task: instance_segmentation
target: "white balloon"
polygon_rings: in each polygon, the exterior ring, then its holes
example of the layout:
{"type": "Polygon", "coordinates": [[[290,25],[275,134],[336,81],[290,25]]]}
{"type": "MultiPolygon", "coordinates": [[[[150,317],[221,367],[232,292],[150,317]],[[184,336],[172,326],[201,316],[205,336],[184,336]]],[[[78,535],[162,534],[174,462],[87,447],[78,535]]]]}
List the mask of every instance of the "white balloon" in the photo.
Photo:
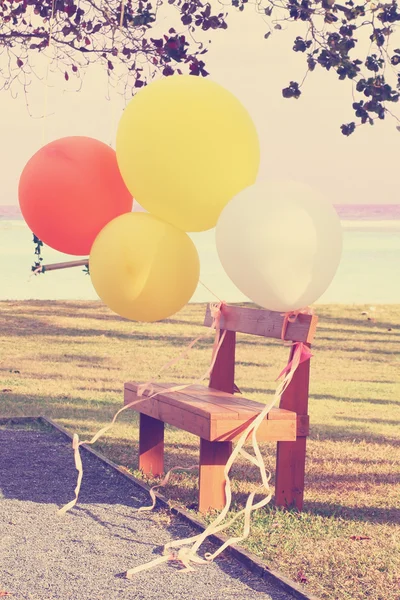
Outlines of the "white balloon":
{"type": "Polygon", "coordinates": [[[334,208],[324,197],[307,185],[289,181],[270,181],[256,184],[244,190],[230,201],[222,211],[216,227],[216,242],[218,254],[225,271],[239,290],[255,303],[269,310],[286,312],[301,309],[315,302],[329,286],[339,265],[342,248],[342,232],[339,218],[334,208]]]}

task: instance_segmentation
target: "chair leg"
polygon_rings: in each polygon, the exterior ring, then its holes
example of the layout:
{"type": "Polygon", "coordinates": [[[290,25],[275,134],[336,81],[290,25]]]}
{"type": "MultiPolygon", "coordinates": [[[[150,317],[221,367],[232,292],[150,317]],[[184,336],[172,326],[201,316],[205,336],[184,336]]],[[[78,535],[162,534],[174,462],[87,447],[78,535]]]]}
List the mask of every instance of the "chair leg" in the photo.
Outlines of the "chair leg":
{"type": "Polygon", "coordinates": [[[140,413],[139,440],[139,469],[146,474],[156,476],[164,473],[164,422],[144,414],[140,413]]]}
{"type": "Polygon", "coordinates": [[[277,447],[276,474],[275,499],[276,506],[287,508],[295,508],[301,511],[303,507],[304,483],[307,436],[297,437],[295,442],[278,442],[277,447]]]}
{"type": "MultiPolygon", "coordinates": [[[[279,408],[295,411],[298,417],[297,439],[293,442],[278,442],[277,449],[275,499],[276,505],[287,508],[296,508],[301,512],[303,505],[304,483],[306,452],[306,442],[309,431],[308,420],[308,401],[310,361],[308,360],[299,365],[291,381],[282,396],[279,408]]],[[[295,346],[292,346],[289,361],[294,357],[295,346]]]]}
{"type": "Polygon", "coordinates": [[[232,442],[213,442],[200,438],[200,445],[199,484],[199,511],[204,513],[211,509],[221,510],[225,505],[226,498],[225,493],[225,486],[224,469],[227,462],[232,451],[232,442]]]}

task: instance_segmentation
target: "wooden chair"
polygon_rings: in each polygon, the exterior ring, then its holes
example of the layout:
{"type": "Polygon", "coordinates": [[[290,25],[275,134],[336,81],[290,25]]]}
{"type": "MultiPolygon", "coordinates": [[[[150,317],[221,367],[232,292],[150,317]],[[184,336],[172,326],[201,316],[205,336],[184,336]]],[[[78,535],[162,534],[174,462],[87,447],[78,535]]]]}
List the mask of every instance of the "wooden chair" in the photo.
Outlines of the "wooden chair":
{"type": "MultiPolygon", "coordinates": [[[[200,436],[199,483],[199,510],[204,513],[211,508],[220,510],[225,504],[224,468],[232,450],[232,443],[263,408],[263,404],[235,395],[236,388],[234,380],[236,332],[272,338],[280,339],[284,319],[280,313],[264,310],[223,305],[220,327],[226,333],[210,378],[209,386],[192,385],[180,392],[161,392],[177,384],[169,383],[153,385],[159,394],[153,398],[146,399],[147,391],[132,409],[140,412],[139,453],[139,468],[146,474],[161,475],[164,470],[164,422],[200,436]]],[[[309,359],[299,366],[281,399],[280,407],[272,409],[258,431],[257,441],[277,441],[275,502],[279,506],[302,510],[306,449],[306,438],[309,433],[308,400],[309,372],[309,359]]],[[[285,339],[310,345],[316,329],[317,317],[300,314],[294,323],[288,323],[285,339]]],[[[129,382],[124,385],[124,403],[128,404],[138,399],[137,392],[139,383],[129,382]]],[[[204,324],[209,327],[214,322],[208,305],[204,324]]]]}

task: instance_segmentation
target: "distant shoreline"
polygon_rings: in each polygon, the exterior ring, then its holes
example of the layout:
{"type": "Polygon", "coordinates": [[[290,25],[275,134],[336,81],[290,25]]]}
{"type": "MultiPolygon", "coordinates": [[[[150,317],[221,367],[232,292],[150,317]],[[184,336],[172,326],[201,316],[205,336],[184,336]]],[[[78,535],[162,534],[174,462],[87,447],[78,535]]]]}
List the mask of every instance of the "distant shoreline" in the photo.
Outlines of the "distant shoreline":
{"type": "Polygon", "coordinates": [[[347,220],[341,218],[342,227],[344,231],[356,231],[368,233],[376,232],[387,233],[396,232],[400,232],[400,220],[378,220],[374,221],[364,220],[347,220]]]}
{"type": "MultiPolygon", "coordinates": [[[[400,230],[400,203],[398,204],[336,204],[334,206],[345,229],[353,229],[361,227],[363,231],[396,231],[400,230]]],[[[0,221],[24,221],[18,205],[0,205],[0,221]]]]}
{"type": "MultiPolygon", "coordinates": [[[[397,273],[400,254],[400,217],[396,220],[342,220],[343,238],[343,255],[338,271],[331,285],[320,300],[321,303],[364,304],[398,303],[400,296],[393,282],[393,273],[397,273]]],[[[31,267],[35,258],[31,232],[23,219],[13,219],[8,216],[7,220],[0,220],[0,275],[4,284],[0,291],[0,298],[25,299],[31,298],[42,299],[94,299],[96,295],[88,277],[83,276],[79,269],[55,272],[50,276],[30,277],[31,267]]],[[[225,273],[220,263],[215,245],[215,232],[212,230],[189,235],[194,242],[198,251],[202,267],[202,279],[211,290],[228,302],[241,302],[246,300],[225,273]]],[[[46,263],[68,261],[72,258],[59,253],[46,246],[43,254],[46,263]]],[[[198,302],[213,300],[211,293],[199,286],[192,300],[198,302]]]]}

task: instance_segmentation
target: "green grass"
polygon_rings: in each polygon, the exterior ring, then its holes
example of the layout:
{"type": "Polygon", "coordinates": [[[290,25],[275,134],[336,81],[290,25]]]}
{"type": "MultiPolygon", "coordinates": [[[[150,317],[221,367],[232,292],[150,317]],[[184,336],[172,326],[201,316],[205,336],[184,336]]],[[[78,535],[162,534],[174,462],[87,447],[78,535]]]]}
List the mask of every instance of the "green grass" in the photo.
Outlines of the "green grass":
{"type": "MultiPolygon", "coordinates": [[[[375,313],[362,306],[318,306],[319,322],[312,361],[310,409],[312,432],[308,445],[305,508],[302,514],[285,512],[269,508],[254,514],[251,536],[245,545],[268,564],[303,584],[323,600],[400,600],[400,456],[399,427],[400,416],[400,306],[377,306],[375,313]],[[370,538],[358,541],[354,536],[370,538]]],[[[207,332],[201,325],[205,306],[193,304],[168,321],[155,324],[137,324],[120,319],[98,303],[80,302],[27,302],[0,302],[0,389],[1,395],[0,416],[45,415],[86,438],[108,423],[122,403],[123,382],[130,380],[145,381],[155,377],[160,367],[180,352],[196,335],[207,332]]],[[[285,363],[288,351],[281,343],[247,336],[238,336],[236,383],[246,396],[263,402],[273,390],[275,378],[285,363]]],[[[114,429],[97,443],[96,447],[117,463],[128,468],[136,475],[138,441],[137,418],[133,411],[122,414],[114,429]]],[[[188,466],[197,463],[198,439],[184,432],[168,427],[166,438],[166,469],[176,465],[188,466]]],[[[204,373],[209,363],[212,341],[211,335],[195,347],[189,357],[162,375],[165,381],[190,381],[204,373]]],[[[243,507],[247,494],[258,481],[256,470],[239,462],[233,470],[234,509],[243,507]]],[[[175,503],[186,506],[196,501],[196,475],[178,474],[164,492],[175,503]]],[[[275,447],[264,444],[263,452],[267,466],[273,471],[275,447]]]]}

